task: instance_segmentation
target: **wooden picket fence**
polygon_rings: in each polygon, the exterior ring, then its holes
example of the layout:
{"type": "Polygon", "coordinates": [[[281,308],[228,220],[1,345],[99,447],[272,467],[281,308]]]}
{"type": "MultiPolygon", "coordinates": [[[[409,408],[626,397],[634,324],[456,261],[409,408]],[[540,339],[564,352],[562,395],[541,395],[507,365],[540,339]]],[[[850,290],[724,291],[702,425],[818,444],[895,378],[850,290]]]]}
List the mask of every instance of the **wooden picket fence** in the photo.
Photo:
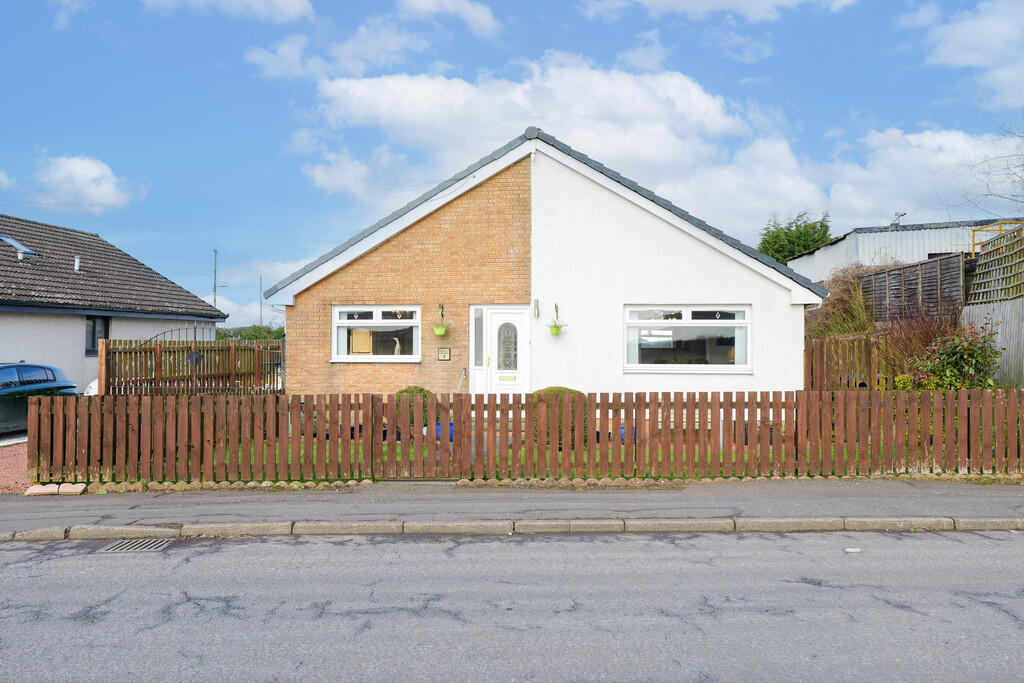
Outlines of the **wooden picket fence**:
{"type": "Polygon", "coordinates": [[[861,389],[884,390],[893,388],[893,379],[880,362],[876,337],[866,335],[861,337],[846,338],[806,339],[804,354],[804,388],[810,390],[830,390],[861,389]]]}
{"type": "Polygon", "coordinates": [[[282,340],[146,341],[109,339],[100,341],[98,352],[98,385],[100,395],[247,394],[277,393],[284,391],[284,353],[282,340]]]}
{"type": "Polygon", "coordinates": [[[1024,392],[1000,391],[840,391],[589,394],[585,396],[479,395],[384,396],[380,395],[109,397],[33,397],[30,402],[28,460],[30,481],[46,482],[143,481],[298,481],[356,479],[419,479],[551,477],[694,477],[870,474],[911,472],[1018,473],[1024,456],[1024,392]]]}

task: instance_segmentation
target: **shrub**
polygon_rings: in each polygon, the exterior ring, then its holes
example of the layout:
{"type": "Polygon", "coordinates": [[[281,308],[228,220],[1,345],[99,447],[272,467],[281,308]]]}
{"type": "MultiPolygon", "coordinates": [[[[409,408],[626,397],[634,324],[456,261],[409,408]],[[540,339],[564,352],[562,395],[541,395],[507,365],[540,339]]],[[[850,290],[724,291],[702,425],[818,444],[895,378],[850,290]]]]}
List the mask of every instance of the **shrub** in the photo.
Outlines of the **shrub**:
{"type": "MultiPolygon", "coordinates": [[[[409,412],[408,419],[410,428],[415,428],[415,422],[414,403],[416,396],[422,396],[424,408],[424,424],[430,424],[430,417],[426,412],[427,398],[433,393],[423,387],[412,385],[399,390],[396,394],[396,400],[404,395],[409,397],[409,412]]],[[[440,411],[439,407],[434,418],[434,423],[440,420],[440,411]]],[[[396,421],[402,419],[399,414],[400,408],[396,405],[396,421]]]]}
{"type": "MultiPolygon", "coordinates": [[[[559,443],[563,425],[567,419],[573,434],[576,428],[574,410],[568,417],[559,410],[559,418],[556,422],[548,419],[545,443],[559,443]],[[550,437],[554,431],[554,440],[550,437]]],[[[586,396],[583,392],[561,386],[554,386],[541,389],[533,393],[533,399],[534,404],[547,397],[550,401],[561,401],[562,395],[579,396],[585,400],[586,396]]],[[[585,409],[583,426],[585,439],[589,441],[589,414],[585,409]]],[[[534,432],[534,437],[539,443],[539,425],[535,423],[534,432]]],[[[566,446],[571,448],[571,444],[566,446]]]]}
{"type": "Polygon", "coordinates": [[[945,390],[990,388],[994,387],[1000,351],[995,342],[996,331],[990,322],[981,328],[971,326],[961,327],[931,344],[921,357],[914,359],[911,364],[913,385],[914,389],[936,389],[945,390]]]}
{"type": "Polygon", "coordinates": [[[929,347],[937,341],[955,332],[959,328],[960,306],[951,307],[935,315],[922,312],[919,316],[895,319],[882,333],[876,346],[881,369],[892,375],[913,374],[912,364],[914,360],[923,357],[929,347]]]}
{"type": "Polygon", "coordinates": [[[861,277],[878,269],[855,265],[841,270],[824,283],[830,294],[817,309],[809,310],[806,315],[806,335],[812,338],[822,338],[849,335],[873,331],[875,326],[872,315],[861,289],[861,277]]]}

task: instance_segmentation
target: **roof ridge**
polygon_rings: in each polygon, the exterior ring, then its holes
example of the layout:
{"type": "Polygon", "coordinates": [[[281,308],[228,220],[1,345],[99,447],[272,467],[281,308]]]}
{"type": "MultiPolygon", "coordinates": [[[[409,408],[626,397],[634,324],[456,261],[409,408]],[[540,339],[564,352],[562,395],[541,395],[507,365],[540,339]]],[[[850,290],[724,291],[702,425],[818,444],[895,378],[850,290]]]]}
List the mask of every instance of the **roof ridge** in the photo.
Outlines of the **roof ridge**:
{"type": "Polygon", "coordinates": [[[687,212],[666,199],[557,139],[536,126],[531,125],[521,134],[399,209],[284,278],[263,292],[264,297],[268,298],[350,247],[404,215],[486,164],[496,159],[529,140],[538,139],[638,194],[751,258],[774,270],[801,286],[822,297],[828,297],[828,290],[796,272],[783,264],[687,212]]]}
{"type": "Polygon", "coordinates": [[[65,226],[57,225],[20,217],[4,214],[0,214],[0,220],[5,219],[10,219],[14,221],[29,223],[45,227],[65,230],[81,234],[98,237],[102,240],[106,242],[97,232],[91,232],[65,226]]]}

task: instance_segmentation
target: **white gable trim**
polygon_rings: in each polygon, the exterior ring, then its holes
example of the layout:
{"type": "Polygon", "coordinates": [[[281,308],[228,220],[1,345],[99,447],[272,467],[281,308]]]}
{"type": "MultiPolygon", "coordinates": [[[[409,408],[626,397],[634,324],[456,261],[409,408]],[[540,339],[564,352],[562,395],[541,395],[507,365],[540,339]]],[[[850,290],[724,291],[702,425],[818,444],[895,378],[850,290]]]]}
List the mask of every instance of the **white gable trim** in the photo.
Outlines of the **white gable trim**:
{"type": "Polygon", "coordinates": [[[693,225],[638,193],[546,143],[538,147],[537,151],[592,180],[600,185],[677,228],[696,239],[749,268],[791,292],[793,304],[821,304],[822,298],[791,279],[742,252],[705,231],[693,225]]]}
{"type": "Polygon", "coordinates": [[[543,141],[535,138],[526,141],[430,199],[417,206],[391,223],[380,228],[323,263],[297,278],[270,297],[269,303],[279,305],[293,305],[295,296],[393,237],[421,219],[525,157],[538,151],[604,187],[763,276],[772,282],[790,291],[792,304],[820,304],[822,299],[815,293],[791,279],[690,223],[645,197],[543,141]]]}
{"type": "Polygon", "coordinates": [[[535,151],[538,140],[528,140],[499,158],[483,166],[470,175],[388,224],[293,281],[270,297],[270,303],[278,305],[293,305],[295,296],[393,237],[423,218],[535,151]]]}

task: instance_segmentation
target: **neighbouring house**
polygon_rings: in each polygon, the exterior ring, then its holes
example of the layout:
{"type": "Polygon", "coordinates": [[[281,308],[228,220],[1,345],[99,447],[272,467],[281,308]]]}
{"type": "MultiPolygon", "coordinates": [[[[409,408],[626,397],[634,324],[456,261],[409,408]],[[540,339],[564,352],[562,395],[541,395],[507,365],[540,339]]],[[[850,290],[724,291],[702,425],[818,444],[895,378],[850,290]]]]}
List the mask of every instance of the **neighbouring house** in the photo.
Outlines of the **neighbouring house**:
{"type": "Polygon", "coordinates": [[[265,291],[272,303],[286,306],[288,392],[392,392],[410,384],[439,392],[512,393],[559,385],[586,391],[789,390],[802,387],[804,307],[819,304],[828,291],[534,127],[265,291]],[[563,326],[557,336],[550,328],[556,305],[563,326]],[[445,329],[434,331],[443,305],[445,329]]]}
{"type": "Polygon", "coordinates": [[[1013,227],[1012,223],[1021,223],[1024,218],[991,218],[976,220],[867,227],[856,228],[821,246],[793,257],[786,263],[794,271],[814,282],[823,282],[840,270],[851,265],[876,266],[914,263],[949,254],[972,252],[972,239],[978,243],[990,238],[994,233],[979,228],[1001,224],[1005,227],[1013,227]]]}
{"type": "Polygon", "coordinates": [[[225,320],[227,315],[94,234],[0,214],[0,360],[7,362],[25,361],[60,367],[83,391],[97,376],[97,354],[100,338],[147,339],[168,331],[189,327],[189,338],[214,339],[216,323],[225,320]]]}

